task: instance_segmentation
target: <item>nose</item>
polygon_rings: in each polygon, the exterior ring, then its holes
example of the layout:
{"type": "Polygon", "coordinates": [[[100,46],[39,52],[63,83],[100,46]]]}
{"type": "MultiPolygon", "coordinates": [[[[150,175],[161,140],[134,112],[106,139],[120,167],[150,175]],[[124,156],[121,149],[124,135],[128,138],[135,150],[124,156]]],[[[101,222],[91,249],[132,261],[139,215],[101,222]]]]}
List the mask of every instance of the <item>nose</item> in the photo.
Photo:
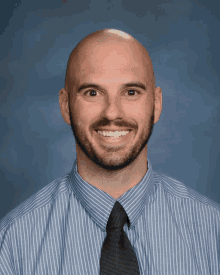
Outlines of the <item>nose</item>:
{"type": "Polygon", "coordinates": [[[108,97],[106,100],[104,107],[103,114],[104,117],[111,121],[118,119],[123,119],[124,117],[124,112],[122,106],[121,101],[119,97],[108,97]]]}

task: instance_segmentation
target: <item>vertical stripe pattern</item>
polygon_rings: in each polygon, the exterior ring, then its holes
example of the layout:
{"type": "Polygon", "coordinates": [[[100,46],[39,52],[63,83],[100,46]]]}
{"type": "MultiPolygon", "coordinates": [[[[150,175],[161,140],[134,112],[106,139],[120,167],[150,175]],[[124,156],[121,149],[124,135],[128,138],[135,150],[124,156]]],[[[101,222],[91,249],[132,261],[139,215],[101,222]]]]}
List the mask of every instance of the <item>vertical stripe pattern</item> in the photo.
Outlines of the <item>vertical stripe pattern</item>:
{"type": "MultiPolygon", "coordinates": [[[[72,171],[67,175],[52,182],[7,214],[0,222],[0,275],[7,275],[88,275],[98,275],[102,244],[106,235],[106,225],[110,214],[115,202],[114,198],[84,181],[77,172],[77,162],[75,161],[72,171]]],[[[125,224],[124,229],[136,253],[141,274],[152,275],[220,275],[220,208],[218,204],[186,186],[182,183],[169,177],[155,173],[148,160],[148,170],[141,182],[121,196],[118,200],[125,210],[130,220],[130,228],[125,224]]]]}

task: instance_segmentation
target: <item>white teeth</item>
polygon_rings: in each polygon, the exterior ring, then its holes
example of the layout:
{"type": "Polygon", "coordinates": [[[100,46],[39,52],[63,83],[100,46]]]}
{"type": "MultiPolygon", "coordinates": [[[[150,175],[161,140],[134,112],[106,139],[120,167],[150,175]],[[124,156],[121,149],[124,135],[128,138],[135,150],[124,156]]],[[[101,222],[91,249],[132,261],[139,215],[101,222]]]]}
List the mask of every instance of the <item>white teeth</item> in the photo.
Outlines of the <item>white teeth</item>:
{"type": "Polygon", "coordinates": [[[101,135],[107,137],[118,137],[127,135],[129,132],[130,131],[107,131],[109,132],[105,131],[98,131],[100,130],[96,131],[101,135]]]}

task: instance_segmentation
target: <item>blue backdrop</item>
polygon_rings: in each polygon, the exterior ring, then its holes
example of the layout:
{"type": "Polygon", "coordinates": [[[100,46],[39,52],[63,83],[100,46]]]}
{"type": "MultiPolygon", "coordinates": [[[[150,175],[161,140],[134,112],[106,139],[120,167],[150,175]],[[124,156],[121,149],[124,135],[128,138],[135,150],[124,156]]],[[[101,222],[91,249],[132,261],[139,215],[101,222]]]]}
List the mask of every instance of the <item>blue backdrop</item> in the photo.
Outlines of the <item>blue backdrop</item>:
{"type": "Polygon", "coordinates": [[[155,126],[154,131],[149,143],[148,155],[155,170],[162,172],[175,178],[210,198],[220,203],[220,145],[219,141],[220,125],[219,116],[220,88],[220,57],[219,53],[220,43],[220,6],[219,1],[195,0],[170,1],[158,0],[151,1],[135,0],[79,0],[41,0],[35,1],[23,0],[5,2],[1,10],[0,65],[1,70],[0,91],[0,121],[1,125],[0,144],[0,218],[17,205],[48,183],[70,171],[75,157],[75,142],[70,128],[63,120],[60,113],[58,99],[58,92],[64,85],[65,69],[70,52],[81,39],[93,31],[105,28],[117,28],[129,33],[141,42],[148,50],[153,62],[157,85],[163,89],[163,110],[160,120],[155,126]]]}

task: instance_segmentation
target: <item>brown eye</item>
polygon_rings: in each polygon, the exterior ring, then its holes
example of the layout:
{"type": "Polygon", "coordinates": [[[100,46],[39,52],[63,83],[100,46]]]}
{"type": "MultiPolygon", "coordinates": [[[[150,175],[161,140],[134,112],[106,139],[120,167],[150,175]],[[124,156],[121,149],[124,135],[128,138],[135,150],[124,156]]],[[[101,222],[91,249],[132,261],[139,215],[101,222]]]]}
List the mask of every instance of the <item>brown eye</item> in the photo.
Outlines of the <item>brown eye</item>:
{"type": "Polygon", "coordinates": [[[85,94],[89,96],[94,97],[97,95],[97,91],[95,90],[88,90],[85,94]]]}
{"type": "Polygon", "coordinates": [[[127,91],[129,96],[134,96],[135,94],[136,92],[136,94],[139,93],[135,90],[129,90],[127,91]]]}

